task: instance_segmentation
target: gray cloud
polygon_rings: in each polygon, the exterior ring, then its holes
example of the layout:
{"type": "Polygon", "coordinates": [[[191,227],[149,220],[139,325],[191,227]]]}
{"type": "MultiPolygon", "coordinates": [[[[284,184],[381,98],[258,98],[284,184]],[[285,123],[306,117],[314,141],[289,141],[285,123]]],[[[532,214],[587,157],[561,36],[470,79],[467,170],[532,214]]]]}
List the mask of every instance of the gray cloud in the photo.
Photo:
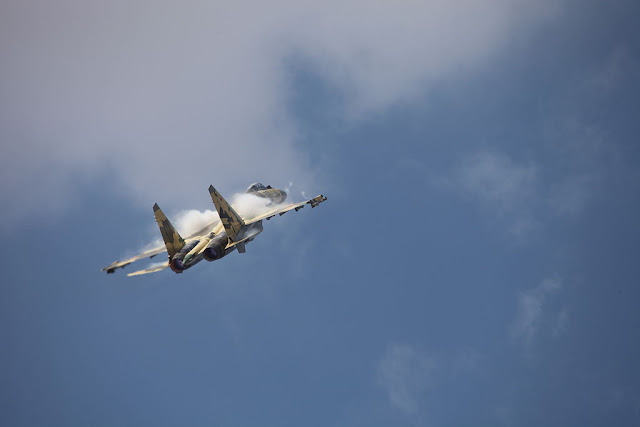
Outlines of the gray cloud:
{"type": "Polygon", "coordinates": [[[0,196],[11,203],[0,219],[14,220],[46,203],[49,212],[63,209],[81,183],[104,177],[116,177],[110,188],[147,203],[161,194],[176,206],[200,204],[206,199],[206,185],[213,182],[224,191],[242,186],[254,178],[278,184],[292,180],[309,191],[315,191],[316,174],[307,156],[294,145],[299,131],[286,103],[290,93],[285,59],[294,54],[307,60],[320,75],[346,95],[342,110],[351,117],[359,117],[409,99],[445,76],[483,63],[507,41],[509,33],[549,12],[551,2],[536,2],[536,7],[523,0],[463,0],[443,3],[402,1],[302,2],[156,2],[151,9],[146,2],[83,2],[63,1],[3,2],[0,8],[0,52],[4,60],[0,85],[0,134],[3,146],[0,161],[0,196]]]}

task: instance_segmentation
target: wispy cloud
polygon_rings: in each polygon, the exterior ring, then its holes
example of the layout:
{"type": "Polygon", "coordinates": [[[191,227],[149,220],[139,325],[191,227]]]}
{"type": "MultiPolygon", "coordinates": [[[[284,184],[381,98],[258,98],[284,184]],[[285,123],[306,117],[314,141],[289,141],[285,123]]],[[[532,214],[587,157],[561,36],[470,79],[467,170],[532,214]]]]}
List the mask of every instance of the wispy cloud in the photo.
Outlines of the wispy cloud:
{"type": "Polygon", "coordinates": [[[619,132],[620,117],[614,117],[611,113],[624,97],[623,88],[628,88],[640,69],[640,62],[624,48],[616,47],[592,66],[576,70],[574,78],[557,91],[545,93],[541,96],[541,108],[535,118],[540,126],[531,130],[540,136],[528,148],[526,157],[519,156],[501,141],[490,143],[486,149],[463,154],[453,164],[443,180],[449,184],[446,188],[478,202],[485,210],[502,221],[506,230],[522,240],[553,220],[573,218],[585,212],[588,205],[601,196],[614,180],[615,186],[630,193],[637,189],[638,176],[637,169],[625,156],[625,146],[633,143],[632,137],[619,132]]]}
{"type": "Polygon", "coordinates": [[[522,292],[518,295],[516,316],[511,326],[511,335],[513,339],[522,343],[526,349],[529,349],[543,327],[547,327],[554,336],[558,336],[566,331],[568,318],[568,312],[565,308],[559,312],[554,312],[548,309],[548,301],[550,297],[558,292],[562,287],[561,281],[557,278],[547,278],[535,287],[522,292]]]}
{"type": "Polygon", "coordinates": [[[503,153],[485,152],[480,152],[463,159],[454,172],[455,183],[469,196],[495,208],[501,214],[507,214],[524,209],[531,198],[535,196],[536,176],[536,167],[531,163],[518,163],[503,153]]]}
{"type": "Polygon", "coordinates": [[[451,359],[451,370],[454,375],[468,375],[473,372],[477,371],[484,361],[486,356],[473,347],[465,347],[458,351],[451,359]]]}
{"type": "Polygon", "coordinates": [[[569,325],[570,314],[569,309],[565,307],[559,311],[551,323],[551,330],[553,338],[557,338],[561,336],[566,333],[569,325]]]}
{"type": "MultiPolygon", "coordinates": [[[[580,214],[593,196],[595,176],[600,172],[591,164],[562,172],[554,179],[548,179],[550,168],[532,160],[518,160],[498,150],[482,151],[463,156],[452,168],[449,177],[438,179],[441,186],[461,196],[474,201],[486,212],[502,221],[510,234],[521,241],[525,241],[532,232],[537,230],[551,219],[571,217],[580,214]]],[[[596,154],[588,158],[593,160],[596,154]]],[[[576,147],[576,153],[581,151],[576,147]]]]}
{"type": "Polygon", "coordinates": [[[384,355],[379,363],[377,371],[377,382],[386,389],[389,401],[392,405],[407,415],[413,415],[419,412],[421,395],[429,385],[431,374],[435,366],[435,360],[407,345],[394,343],[388,346],[384,355]]]}
{"type": "Polygon", "coordinates": [[[524,238],[538,226],[538,220],[534,213],[534,209],[539,202],[540,195],[538,187],[537,166],[532,162],[519,162],[503,153],[495,151],[483,151],[464,156],[453,169],[450,177],[443,180],[445,188],[450,189],[466,198],[476,201],[488,212],[507,222],[509,232],[517,238],[524,238]]]}

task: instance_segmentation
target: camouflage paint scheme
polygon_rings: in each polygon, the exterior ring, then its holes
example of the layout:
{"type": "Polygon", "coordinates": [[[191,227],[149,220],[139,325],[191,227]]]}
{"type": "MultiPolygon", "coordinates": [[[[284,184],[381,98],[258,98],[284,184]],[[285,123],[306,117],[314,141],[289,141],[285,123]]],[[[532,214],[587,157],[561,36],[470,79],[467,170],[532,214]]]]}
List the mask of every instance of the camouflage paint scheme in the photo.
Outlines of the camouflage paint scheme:
{"type": "Polygon", "coordinates": [[[153,207],[154,215],[164,241],[165,245],[148,250],[123,261],[116,261],[102,269],[109,274],[138,260],[146,258],[152,258],[161,253],[167,252],[168,258],[167,262],[127,274],[133,276],[161,271],[169,266],[175,273],[180,273],[204,259],[211,261],[219,259],[236,250],[241,253],[245,253],[245,245],[254,239],[263,229],[262,220],[268,220],[276,215],[280,216],[291,210],[299,211],[308,203],[313,208],[327,199],[322,194],[311,199],[297,203],[282,205],[287,196],[285,191],[258,183],[254,183],[245,192],[266,199],[267,203],[264,213],[243,219],[233,208],[218,192],[213,186],[209,186],[209,193],[221,221],[210,224],[202,229],[183,239],[160,208],[156,202],[153,207]]]}
{"type": "Polygon", "coordinates": [[[166,247],[169,257],[172,257],[185,246],[185,242],[173,227],[171,223],[156,203],[153,207],[154,214],[166,247]]]}

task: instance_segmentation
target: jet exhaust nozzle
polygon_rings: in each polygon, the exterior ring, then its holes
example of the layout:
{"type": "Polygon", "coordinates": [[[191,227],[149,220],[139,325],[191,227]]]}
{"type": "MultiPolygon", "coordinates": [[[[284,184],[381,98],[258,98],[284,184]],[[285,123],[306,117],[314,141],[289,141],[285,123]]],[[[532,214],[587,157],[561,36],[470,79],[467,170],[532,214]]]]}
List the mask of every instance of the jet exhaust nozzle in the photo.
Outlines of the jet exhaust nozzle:
{"type": "Polygon", "coordinates": [[[203,256],[205,260],[210,261],[212,261],[218,259],[218,254],[214,248],[206,248],[203,252],[203,256]]]}
{"type": "Polygon", "coordinates": [[[225,254],[225,249],[228,242],[228,238],[226,232],[222,232],[213,238],[204,250],[203,253],[203,258],[208,261],[213,261],[222,258],[225,254]]]}
{"type": "Polygon", "coordinates": [[[170,261],[169,265],[172,270],[177,273],[180,273],[186,269],[184,261],[185,256],[200,242],[198,240],[194,240],[185,245],[178,253],[176,253],[170,261]]]}
{"type": "Polygon", "coordinates": [[[181,259],[172,259],[169,264],[171,270],[175,272],[176,273],[181,273],[185,268],[183,263],[181,259]]]}

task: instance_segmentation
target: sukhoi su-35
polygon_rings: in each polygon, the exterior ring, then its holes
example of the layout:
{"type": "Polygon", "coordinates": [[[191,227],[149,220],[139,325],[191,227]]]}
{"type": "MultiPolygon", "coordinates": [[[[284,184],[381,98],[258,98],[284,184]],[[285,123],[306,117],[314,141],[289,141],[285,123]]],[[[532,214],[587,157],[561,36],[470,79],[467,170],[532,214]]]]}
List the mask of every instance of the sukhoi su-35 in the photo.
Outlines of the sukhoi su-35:
{"type": "Polygon", "coordinates": [[[292,210],[298,211],[308,204],[313,208],[327,199],[322,194],[310,199],[299,203],[283,204],[287,197],[287,193],[282,190],[263,185],[259,183],[254,183],[247,189],[246,193],[264,199],[265,207],[258,213],[251,214],[246,217],[241,217],[231,205],[223,198],[213,186],[209,186],[209,193],[221,221],[210,224],[190,235],[183,238],[178,232],[160,208],[156,202],[153,207],[154,215],[164,242],[164,247],[160,246],[146,251],[123,261],[116,261],[101,270],[111,274],[116,270],[124,267],[135,261],[147,258],[151,258],[166,251],[168,258],[166,262],[157,264],[145,269],[129,273],[128,276],[132,276],[156,272],[169,268],[177,273],[181,273],[202,260],[211,261],[219,260],[236,249],[240,253],[245,253],[247,243],[251,242],[263,229],[262,221],[270,219],[276,215],[281,215],[292,210]]]}

